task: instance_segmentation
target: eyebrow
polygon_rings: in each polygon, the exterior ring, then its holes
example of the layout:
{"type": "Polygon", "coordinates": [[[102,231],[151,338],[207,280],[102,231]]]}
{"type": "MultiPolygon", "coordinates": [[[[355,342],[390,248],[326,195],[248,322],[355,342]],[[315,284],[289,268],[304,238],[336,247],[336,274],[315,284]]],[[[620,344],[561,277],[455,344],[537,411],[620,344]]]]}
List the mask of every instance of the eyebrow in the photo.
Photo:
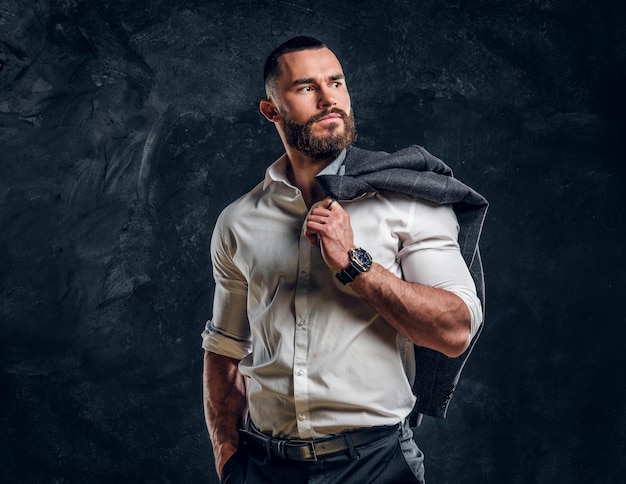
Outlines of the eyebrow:
{"type": "MultiPolygon", "coordinates": [[[[290,86],[291,87],[299,85],[309,84],[317,82],[315,78],[301,78],[293,81],[290,86]]],[[[341,80],[345,79],[345,75],[343,74],[335,74],[333,75],[328,77],[328,80],[332,81],[341,80]]]]}

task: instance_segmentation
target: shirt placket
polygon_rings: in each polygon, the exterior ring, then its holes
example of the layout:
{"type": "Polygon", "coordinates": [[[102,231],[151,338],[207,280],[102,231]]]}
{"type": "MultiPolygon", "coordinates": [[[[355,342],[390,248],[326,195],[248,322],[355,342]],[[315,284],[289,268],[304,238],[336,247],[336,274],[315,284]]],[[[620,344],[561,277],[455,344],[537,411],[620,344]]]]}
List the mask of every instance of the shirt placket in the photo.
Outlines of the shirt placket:
{"type": "Polygon", "coordinates": [[[309,320],[310,316],[308,294],[311,265],[311,256],[312,246],[301,231],[299,243],[298,264],[298,274],[295,293],[295,326],[294,344],[293,383],[297,426],[300,438],[312,438],[312,426],[309,403],[309,392],[307,359],[309,342],[309,320]]]}

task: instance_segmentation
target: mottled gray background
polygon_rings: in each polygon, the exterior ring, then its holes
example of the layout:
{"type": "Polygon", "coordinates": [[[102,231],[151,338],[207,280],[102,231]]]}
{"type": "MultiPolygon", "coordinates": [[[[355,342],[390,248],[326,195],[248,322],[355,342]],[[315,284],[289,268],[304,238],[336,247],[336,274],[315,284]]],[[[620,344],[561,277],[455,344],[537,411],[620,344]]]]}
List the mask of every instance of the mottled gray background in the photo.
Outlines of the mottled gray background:
{"type": "Polygon", "coordinates": [[[619,2],[527,0],[320,1],[0,0],[0,481],[15,483],[217,483],[202,413],[200,332],[211,311],[213,289],[207,247],[216,214],[229,202],[258,182],[266,166],[283,152],[274,128],[258,114],[263,59],[275,45],[298,33],[319,36],[338,53],[348,75],[362,148],[391,150],[418,142],[450,164],[458,177],[482,192],[491,202],[483,240],[488,302],[486,329],[467,367],[446,421],[425,420],[417,439],[426,453],[428,483],[615,483],[624,481],[626,412],[623,400],[625,268],[624,247],[624,137],[626,36],[619,2]]]}

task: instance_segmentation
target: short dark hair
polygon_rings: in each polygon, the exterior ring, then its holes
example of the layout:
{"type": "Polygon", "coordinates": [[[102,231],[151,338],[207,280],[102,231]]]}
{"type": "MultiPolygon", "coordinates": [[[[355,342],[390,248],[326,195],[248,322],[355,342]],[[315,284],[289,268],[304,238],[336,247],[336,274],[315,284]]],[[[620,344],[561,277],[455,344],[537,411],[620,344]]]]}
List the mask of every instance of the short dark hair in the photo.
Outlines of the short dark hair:
{"type": "Polygon", "coordinates": [[[315,38],[306,36],[298,36],[288,40],[280,45],[271,52],[267,58],[264,67],[264,82],[266,93],[268,97],[272,86],[281,75],[279,60],[284,54],[305,50],[326,48],[326,46],[323,42],[315,38]]]}

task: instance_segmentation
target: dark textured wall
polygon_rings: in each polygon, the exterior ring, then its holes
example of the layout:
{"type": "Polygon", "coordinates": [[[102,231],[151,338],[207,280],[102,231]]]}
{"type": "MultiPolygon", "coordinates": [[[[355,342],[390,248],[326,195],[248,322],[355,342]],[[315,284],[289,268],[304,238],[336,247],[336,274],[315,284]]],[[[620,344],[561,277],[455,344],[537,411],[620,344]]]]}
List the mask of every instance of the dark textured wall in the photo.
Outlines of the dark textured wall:
{"type": "Polygon", "coordinates": [[[457,176],[483,193],[491,202],[483,242],[488,301],[486,329],[468,366],[445,421],[426,420],[417,437],[426,454],[429,483],[622,483],[626,448],[626,409],[623,401],[625,261],[624,254],[624,136],[626,38],[619,3],[572,0],[459,0],[318,2],[299,0],[268,2],[240,1],[0,0],[0,481],[19,483],[165,483],[216,482],[201,406],[201,329],[211,313],[212,285],[207,249],[212,225],[223,206],[257,183],[267,165],[283,152],[275,131],[256,111],[263,90],[260,72],[265,55],[278,43],[300,32],[322,38],[338,53],[347,75],[359,128],[359,147],[392,150],[418,142],[450,164],[457,176]]]}

